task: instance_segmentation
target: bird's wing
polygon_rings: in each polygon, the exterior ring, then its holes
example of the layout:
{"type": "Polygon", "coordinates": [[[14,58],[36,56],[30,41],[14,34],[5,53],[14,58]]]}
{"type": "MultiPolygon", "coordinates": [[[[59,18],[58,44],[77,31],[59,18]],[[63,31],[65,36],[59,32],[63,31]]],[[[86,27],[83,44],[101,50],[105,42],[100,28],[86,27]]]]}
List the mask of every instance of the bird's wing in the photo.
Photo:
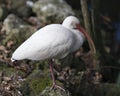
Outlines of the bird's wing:
{"type": "Polygon", "coordinates": [[[60,25],[49,25],[39,30],[35,33],[19,47],[18,48],[13,54],[12,58],[17,59],[15,60],[27,59],[36,60],[40,60],[55,58],[62,58],[69,54],[71,49],[70,49],[73,44],[73,37],[74,39],[72,32],[69,32],[69,30],[65,28],[60,25]]]}

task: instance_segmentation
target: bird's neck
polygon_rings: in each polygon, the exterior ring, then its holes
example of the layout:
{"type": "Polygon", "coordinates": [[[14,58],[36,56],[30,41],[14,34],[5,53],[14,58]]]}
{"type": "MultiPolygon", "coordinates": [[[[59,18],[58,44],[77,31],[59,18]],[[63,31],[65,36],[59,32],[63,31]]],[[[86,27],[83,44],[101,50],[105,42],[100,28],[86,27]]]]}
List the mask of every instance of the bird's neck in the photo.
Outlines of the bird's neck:
{"type": "Polygon", "coordinates": [[[75,42],[73,43],[75,43],[73,47],[74,47],[73,50],[74,48],[73,53],[76,49],[77,51],[82,45],[85,39],[85,38],[84,34],[80,32],[77,30],[72,30],[73,34],[74,32],[75,38],[75,42]]]}
{"type": "Polygon", "coordinates": [[[78,30],[72,30],[72,31],[76,36],[77,40],[80,41],[84,42],[85,38],[84,34],[78,30]]]}

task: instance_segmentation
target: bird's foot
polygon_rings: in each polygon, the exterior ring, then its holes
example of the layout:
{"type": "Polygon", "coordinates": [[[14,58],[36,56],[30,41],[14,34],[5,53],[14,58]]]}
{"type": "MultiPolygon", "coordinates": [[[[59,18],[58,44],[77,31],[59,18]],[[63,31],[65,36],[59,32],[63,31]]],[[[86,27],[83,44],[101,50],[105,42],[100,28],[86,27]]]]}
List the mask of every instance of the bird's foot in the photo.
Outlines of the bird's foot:
{"type": "Polygon", "coordinates": [[[57,88],[65,92],[65,89],[55,83],[54,82],[51,88],[52,89],[50,90],[57,89],[57,88]]]}

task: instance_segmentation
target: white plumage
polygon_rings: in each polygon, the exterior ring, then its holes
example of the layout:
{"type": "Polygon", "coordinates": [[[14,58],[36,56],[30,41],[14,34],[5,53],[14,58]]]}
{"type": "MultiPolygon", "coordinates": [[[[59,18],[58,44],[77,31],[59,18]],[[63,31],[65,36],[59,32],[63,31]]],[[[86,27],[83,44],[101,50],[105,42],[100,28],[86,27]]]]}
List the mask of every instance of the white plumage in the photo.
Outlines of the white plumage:
{"type": "Polygon", "coordinates": [[[75,24],[80,22],[79,21],[76,17],[70,16],[71,17],[67,17],[63,23],[64,24],[51,24],[44,27],[39,30],[35,33],[29,38],[19,47],[16,50],[13,54],[12,57],[12,59],[17,60],[27,59],[34,60],[40,60],[56,58],[60,59],[65,57],[66,56],[70,53],[75,51],[78,50],[83,43],[84,39],[84,35],[76,29],[76,28],[75,24]],[[73,21],[71,20],[74,19],[73,21]],[[73,23],[73,27],[72,25],[73,23]]]}

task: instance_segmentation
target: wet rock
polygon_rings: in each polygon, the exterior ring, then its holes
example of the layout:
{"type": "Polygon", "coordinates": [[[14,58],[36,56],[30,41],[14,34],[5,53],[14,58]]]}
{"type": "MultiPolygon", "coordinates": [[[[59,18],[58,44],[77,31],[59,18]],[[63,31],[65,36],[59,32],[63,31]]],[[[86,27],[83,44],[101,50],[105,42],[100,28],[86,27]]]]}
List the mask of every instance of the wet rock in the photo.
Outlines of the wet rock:
{"type": "Polygon", "coordinates": [[[59,89],[53,90],[50,89],[50,87],[46,87],[43,91],[44,92],[40,92],[42,93],[38,96],[71,96],[70,92],[68,91],[63,91],[59,89]]]}
{"type": "Polygon", "coordinates": [[[3,41],[2,43],[5,44],[9,41],[12,40],[14,43],[19,44],[23,42],[25,40],[37,30],[35,27],[29,25],[25,22],[23,21],[19,18],[13,14],[9,14],[11,15],[7,15],[9,16],[4,20],[2,29],[1,30],[1,31],[6,33],[6,37],[3,41]]]}
{"type": "Polygon", "coordinates": [[[72,9],[65,1],[61,0],[40,0],[36,2],[35,1],[35,5],[34,3],[32,10],[33,8],[33,12],[35,12],[40,20],[44,22],[45,23],[49,23],[54,22],[55,23],[60,21],[64,19],[62,18],[64,18],[70,15],[74,15],[74,13],[72,9]]]}

